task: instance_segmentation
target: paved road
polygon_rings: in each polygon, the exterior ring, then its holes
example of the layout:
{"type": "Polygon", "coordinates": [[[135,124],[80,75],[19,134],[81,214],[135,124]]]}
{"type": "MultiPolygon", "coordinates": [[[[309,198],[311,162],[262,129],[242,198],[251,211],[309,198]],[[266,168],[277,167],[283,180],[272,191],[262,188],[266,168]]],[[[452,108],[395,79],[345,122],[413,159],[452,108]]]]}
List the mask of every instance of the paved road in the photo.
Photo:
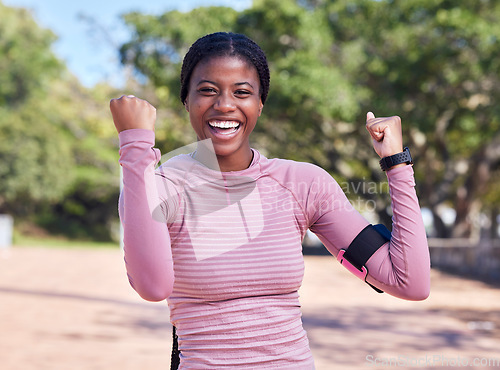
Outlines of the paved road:
{"type": "MultiPolygon", "coordinates": [[[[152,370],[169,368],[171,326],[168,320],[168,309],[165,303],[153,303],[142,301],[127,284],[120,250],[109,249],[55,249],[15,247],[8,253],[0,253],[0,370],[115,370],[152,370]]],[[[437,369],[464,367],[482,369],[500,367],[500,290],[482,283],[454,277],[433,270],[431,298],[423,302],[406,302],[375,292],[342,269],[332,258],[323,256],[306,256],[306,276],[301,291],[304,324],[308,334],[318,370],[327,369],[382,369],[407,367],[437,369]]]]}

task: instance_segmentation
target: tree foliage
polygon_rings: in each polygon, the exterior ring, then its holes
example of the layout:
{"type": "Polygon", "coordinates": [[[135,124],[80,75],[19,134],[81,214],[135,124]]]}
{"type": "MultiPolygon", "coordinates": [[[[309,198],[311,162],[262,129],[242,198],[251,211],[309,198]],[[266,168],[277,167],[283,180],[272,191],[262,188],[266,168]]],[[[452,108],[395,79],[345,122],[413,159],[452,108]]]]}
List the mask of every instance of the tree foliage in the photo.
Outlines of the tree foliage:
{"type": "MultiPolygon", "coordinates": [[[[364,127],[366,111],[372,111],[378,116],[399,114],[403,119],[405,141],[411,148],[416,163],[417,189],[422,206],[428,207],[434,215],[434,236],[472,236],[478,212],[488,212],[495,219],[499,212],[500,146],[499,77],[500,3],[490,0],[456,2],[449,0],[254,0],[252,7],[241,12],[225,7],[205,7],[186,12],[171,11],[157,16],[132,13],[122,16],[132,35],[119,49],[123,64],[133,67],[137,82],[127,90],[149,100],[158,108],[157,143],[165,153],[195,140],[187,115],[179,99],[179,77],[182,58],[193,41],[209,32],[226,31],[245,33],[261,45],[268,57],[271,70],[271,92],[253,137],[253,145],[267,155],[317,163],[333,174],[353,201],[361,197],[375,205],[381,222],[389,223],[387,187],[381,185],[385,179],[364,127]],[[446,225],[439,211],[444,205],[456,211],[455,225],[446,225]]],[[[55,35],[37,26],[28,11],[3,6],[0,1],[0,211],[22,216],[37,213],[41,225],[76,235],[92,234],[108,239],[110,226],[116,219],[116,201],[118,194],[118,172],[115,134],[106,102],[117,93],[107,85],[84,89],[50,50],[55,35]]]]}
{"type": "Polygon", "coordinates": [[[18,218],[37,222],[53,230],[75,236],[90,236],[106,239],[110,239],[110,226],[116,219],[116,203],[119,187],[115,132],[111,124],[106,102],[113,91],[109,87],[99,86],[92,90],[84,89],[50,50],[55,38],[53,33],[38,26],[29,12],[23,9],[11,8],[0,3],[0,213],[11,213],[18,218]]]}
{"type": "Polygon", "coordinates": [[[460,2],[423,0],[395,1],[360,1],[355,5],[338,2],[325,2],[321,6],[337,38],[343,65],[352,64],[353,58],[343,51],[358,50],[360,66],[350,73],[350,78],[355,84],[367,86],[373,93],[370,104],[382,114],[399,112],[407,126],[407,139],[418,161],[416,168],[422,203],[433,211],[439,236],[470,236],[472,231],[471,217],[476,218],[479,209],[499,205],[485,203],[485,194],[499,192],[492,179],[497,176],[500,153],[500,108],[495,102],[499,98],[500,28],[496,20],[500,12],[500,3],[493,1],[464,1],[460,2]],[[447,229],[440,218],[438,210],[444,203],[456,209],[456,220],[452,229],[447,229]]]}
{"type": "Polygon", "coordinates": [[[41,101],[44,101],[44,91],[51,80],[60,73],[62,66],[51,52],[49,47],[55,38],[50,31],[39,29],[28,12],[21,9],[8,8],[0,4],[0,138],[0,150],[0,207],[7,202],[53,199],[57,198],[59,192],[63,191],[68,183],[68,179],[59,172],[65,173],[73,165],[69,159],[69,148],[57,128],[47,119],[40,114],[41,101]],[[48,141],[49,136],[54,141],[48,141]]]}

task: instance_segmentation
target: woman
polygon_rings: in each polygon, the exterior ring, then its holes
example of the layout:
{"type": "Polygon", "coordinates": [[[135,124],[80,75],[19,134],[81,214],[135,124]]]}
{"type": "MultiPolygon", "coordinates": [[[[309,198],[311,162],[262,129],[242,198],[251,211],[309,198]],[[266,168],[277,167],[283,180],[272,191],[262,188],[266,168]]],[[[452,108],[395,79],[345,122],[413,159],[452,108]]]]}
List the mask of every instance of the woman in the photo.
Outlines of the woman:
{"type": "Polygon", "coordinates": [[[403,150],[400,118],[396,117],[378,118],[368,112],[366,126],[388,177],[393,211],[392,235],[372,227],[351,205],[334,179],[325,171],[314,165],[279,159],[268,159],[250,147],[249,139],[265,104],[269,88],[269,70],[265,56],[259,46],[245,36],[231,33],[214,33],[201,38],[194,43],[184,58],[181,75],[181,97],[199,141],[198,147],[193,153],[174,157],[155,170],[161,154],[154,147],[155,109],[147,102],[130,95],[111,100],[110,107],[120,140],[120,163],[123,168],[124,187],[120,203],[120,212],[125,234],[125,260],[131,285],[144,299],[152,301],[168,300],[172,323],[177,330],[180,355],[180,368],[313,369],[314,365],[306,334],[302,326],[298,293],[304,270],[301,242],[308,228],[316,233],[331,253],[358,276],[376,288],[403,299],[420,300],[428,297],[430,263],[425,233],[415,190],[411,160],[403,150]]]}

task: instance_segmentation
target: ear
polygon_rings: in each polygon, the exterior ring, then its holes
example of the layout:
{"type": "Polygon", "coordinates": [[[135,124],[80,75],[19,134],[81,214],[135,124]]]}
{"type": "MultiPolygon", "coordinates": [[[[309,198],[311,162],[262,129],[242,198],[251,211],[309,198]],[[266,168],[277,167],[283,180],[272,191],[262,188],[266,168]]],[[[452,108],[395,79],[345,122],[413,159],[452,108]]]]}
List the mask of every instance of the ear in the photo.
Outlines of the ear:
{"type": "Polygon", "coordinates": [[[184,102],[184,106],[187,112],[189,113],[189,97],[186,97],[185,101],[184,102]]]}
{"type": "Polygon", "coordinates": [[[263,108],[264,104],[263,106],[262,100],[260,100],[259,105],[259,117],[261,116],[263,108]]]}

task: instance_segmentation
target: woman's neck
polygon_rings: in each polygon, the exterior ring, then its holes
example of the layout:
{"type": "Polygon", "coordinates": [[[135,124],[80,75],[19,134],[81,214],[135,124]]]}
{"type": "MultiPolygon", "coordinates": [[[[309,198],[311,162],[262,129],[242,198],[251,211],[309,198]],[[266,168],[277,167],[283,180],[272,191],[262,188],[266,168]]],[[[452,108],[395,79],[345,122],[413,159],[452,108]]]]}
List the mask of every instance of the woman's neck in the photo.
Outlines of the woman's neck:
{"type": "Polygon", "coordinates": [[[217,156],[217,158],[220,170],[223,172],[240,171],[248,168],[252,162],[254,154],[250,148],[246,155],[237,157],[233,156],[229,157],[217,156]]]}
{"type": "Polygon", "coordinates": [[[193,156],[198,161],[207,167],[216,171],[225,172],[240,171],[248,168],[253,160],[254,153],[250,147],[241,149],[241,152],[236,155],[225,156],[216,154],[211,141],[209,140],[198,141],[197,148],[193,156]]]}

